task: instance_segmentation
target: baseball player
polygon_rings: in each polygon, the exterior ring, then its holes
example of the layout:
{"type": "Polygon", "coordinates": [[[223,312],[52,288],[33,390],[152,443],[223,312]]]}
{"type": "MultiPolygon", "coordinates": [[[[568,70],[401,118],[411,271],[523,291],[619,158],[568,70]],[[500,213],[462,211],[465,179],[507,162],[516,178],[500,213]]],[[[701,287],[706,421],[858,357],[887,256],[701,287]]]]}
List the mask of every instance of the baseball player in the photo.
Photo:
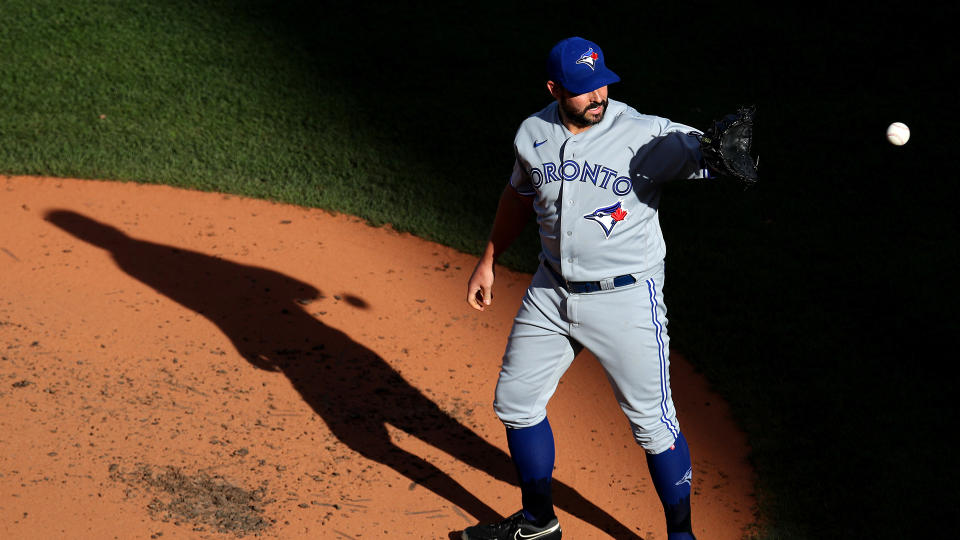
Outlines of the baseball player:
{"type": "Polygon", "coordinates": [[[608,98],[608,85],[621,80],[607,65],[599,46],[577,36],[560,41],[549,53],[547,88],[555,101],[523,122],[514,139],[515,165],[500,199],[489,241],[466,287],[468,304],[481,311],[493,301],[494,263],[521,231],[532,212],[536,215],[542,247],[541,261],[519,309],[504,353],[493,408],[506,427],[508,446],[520,481],[522,509],[502,522],[469,527],[462,533],[463,540],[518,539],[552,540],[561,538],[561,529],[552,504],[551,479],[555,453],[553,436],[545,409],[565,370],[584,347],[592,351],[605,369],[619,403],[629,421],[635,439],[646,451],[649,471],[664,508],[669,540],[693,539],[690,506],[692,471],[689,449],[677,419],[670,388],[666,307],[663,299],[665,246],[657,216],[662,184],[673,179],[710,177],[701,149],[701,132],[660,117],[641,114],[627,105],[608,98]]]}

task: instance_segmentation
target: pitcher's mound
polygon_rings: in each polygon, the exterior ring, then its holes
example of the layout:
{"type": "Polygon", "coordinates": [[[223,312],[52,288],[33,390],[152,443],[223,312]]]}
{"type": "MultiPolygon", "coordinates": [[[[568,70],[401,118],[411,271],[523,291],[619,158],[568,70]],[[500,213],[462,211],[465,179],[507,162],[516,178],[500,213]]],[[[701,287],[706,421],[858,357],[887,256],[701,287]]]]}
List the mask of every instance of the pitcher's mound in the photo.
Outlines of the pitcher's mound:
{"type": "MultiPolygon", "coordinates": [[[[0,344],[0,538],[210,538],[255,535],[280,538],[445,538],[466,526],[513,513],[521,506],[502,426],[490,408],[500,360],[512,319],[531,276],[498,269],[494,307],[480,314],[463,300],[475,258],[386,228],[373,228],[349,216],[237,197],[125,183],[0,176],[0,344]]],[[[643,459],[597,362],[585,353],[566,374],[549,410],[557,442],[556,501],[565,536],[576,540],[598,538],[665,538],[663,516],[643,459]]],[[[676,353],[672,357],[673,394],[694,461],[693,523],[698,538],[740,539],[753,520],[752,482],[745,439],[729,419],[727,407],[676,353]]]]}

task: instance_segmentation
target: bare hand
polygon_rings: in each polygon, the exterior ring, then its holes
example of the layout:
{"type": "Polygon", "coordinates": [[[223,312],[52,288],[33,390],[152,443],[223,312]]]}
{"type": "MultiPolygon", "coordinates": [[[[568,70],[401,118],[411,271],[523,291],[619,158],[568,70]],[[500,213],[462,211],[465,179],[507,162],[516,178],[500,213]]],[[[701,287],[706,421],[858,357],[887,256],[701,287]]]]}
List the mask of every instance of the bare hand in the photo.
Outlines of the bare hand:
{"type": "Polygon", "coordinates": [[[492,262],[487,262],[482,258],[478,263],[468,283],[467,292],[467,303],[476,310],[484,311],[485,307],[491,305],[492,301],[492,290],[494,279],[494,270],[492,262]]]}

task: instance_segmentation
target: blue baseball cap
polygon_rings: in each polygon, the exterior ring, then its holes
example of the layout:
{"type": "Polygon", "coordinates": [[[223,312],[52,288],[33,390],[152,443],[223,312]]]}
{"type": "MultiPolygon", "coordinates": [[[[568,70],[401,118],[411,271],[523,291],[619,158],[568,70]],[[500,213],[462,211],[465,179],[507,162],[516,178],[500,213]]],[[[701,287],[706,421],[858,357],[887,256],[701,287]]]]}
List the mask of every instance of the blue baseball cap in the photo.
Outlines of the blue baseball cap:
{"type": "Polygon", "coordinates": [[[547,71],[549,79],[576,95],[586,93],[621,80],[618,75],[606,67],[602,50],[594,42],[578,37],[571,37],[561,41],[554,46],[550,52],[547,64],[547,71]]]}

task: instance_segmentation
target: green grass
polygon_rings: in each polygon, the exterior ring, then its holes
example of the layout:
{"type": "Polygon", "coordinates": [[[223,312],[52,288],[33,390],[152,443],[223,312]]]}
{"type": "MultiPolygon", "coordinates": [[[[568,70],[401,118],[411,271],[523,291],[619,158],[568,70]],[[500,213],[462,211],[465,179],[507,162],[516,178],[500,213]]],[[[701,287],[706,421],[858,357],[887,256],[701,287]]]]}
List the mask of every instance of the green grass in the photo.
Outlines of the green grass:
{"type": "MultiPolygon", "coordinates": [[[[376,59],[357,57],[349,40],[336,45],[329,36],[310,35],[319,28],[341,24],[335,20],[296,21],[305,7],[293,3],[172,1],[151,3],[117,2],[6,2],[1,9],[5,20],[18,20],[0,29],[5,60],[0,66],[0,86],[6,107],[0,121],[2,170],[11,173],[122,179],[236,193],[332,209],[361,216],[377,224],[386,223],[465,249],[477,246],[488,218],[456,209],[481,200],[488,210],[492,207],[490,189],[476,198],[456,180],[437,186],[439,171],[431,155],[432,135],[422,121],[404,122],[402,116],[425,104],[410,102],[400,114],[391,115],[393,88],[369,88],[360,93],[353,90],[349,76],[361,68],[370,70],[363,77],[379,77],[376,59]]],[[[495,173],[490,169],[461,171],[455,162],[448,173],[477,180],[481,173],[503,178],[509,171],[509,163],[495,173]]]]}
{"type": "MultiPolygon", "coordinates": [[[[73,0],[6,0],[0,4],[0,172],[138,181],[239,194],[346,212],[476,254],[486,237],[496,202],[512,166],[511,139],[520,120],[546,103],[541,67],[550,44],[569,34],[598,40],[622,80],[611,95],[646,111],[699,127],[743,103],[758,103],[762,183],[746,192],[726,182],[673,184],[664,196],[660,215],[667,238],[672,341],[730,402],[752,448],[761,538],[911,537],[944,523],[956,499],[948,490],[958,477],[944,442],[957,417],[948,374],[957,290],[951,272],[957,268],[957,183],[950,177],[956,98],[940,79],[954,67],[947,23],[957,12],[922,10],[894,2],[842,3],[825,12],[805,4],[621,3],[366,3],[248,0],[73,0]],[[895,119],[912,126],[913,140],[897,149],[882,142],[883,128],[895,119]],[[876,46],[892,34],[903,40],[900,49],[876,46]]],[[[503,262],[520,270],[533,269],[537,245],[532,227],[503,262]]]]}

